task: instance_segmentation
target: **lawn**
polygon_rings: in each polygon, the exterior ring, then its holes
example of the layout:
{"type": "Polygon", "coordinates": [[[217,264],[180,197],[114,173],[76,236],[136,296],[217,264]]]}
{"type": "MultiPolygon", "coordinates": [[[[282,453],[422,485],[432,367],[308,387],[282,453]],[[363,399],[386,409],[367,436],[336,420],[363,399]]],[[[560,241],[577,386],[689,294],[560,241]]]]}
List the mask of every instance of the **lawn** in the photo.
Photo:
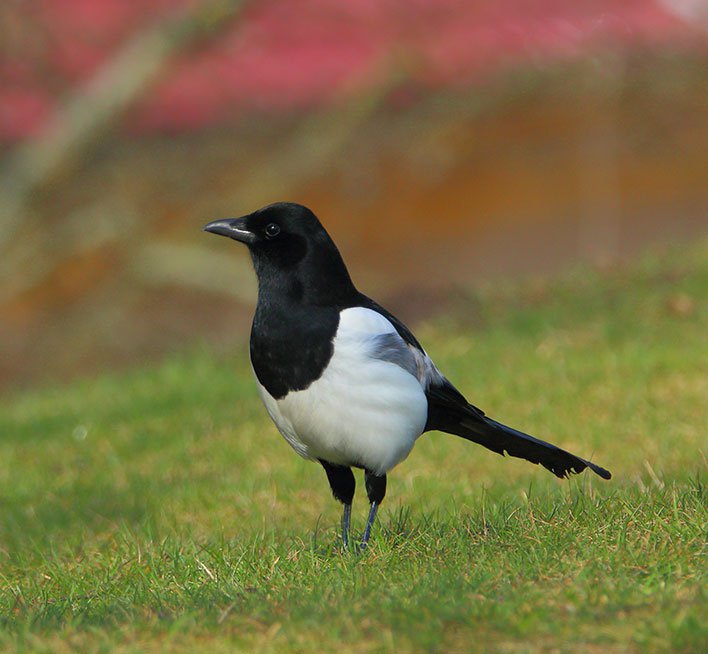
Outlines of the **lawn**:
{"type": "MultiPolygon", "coordinates": [[[[601,272],[586,268],[552,279],[459,290],[447,314],[415,327],[436,362],[468,397],[491,416],[552,441],[613,471],[609,483],[587,473],[565,482],[526,462],[502,457],[450,435],[424,435],[409,459],[393,471],[369,552],[360,556],[340,550],[339,511],[320,467],[296,457],[271,424],[258,400],[243,343],[227,357],[216,357],[206,345],[146,368],[6,397],[0,409],[0,648],[8,651],[233,652],[601,652],[708,652],[708,605],[705,588],[706,499],[704,489],[708,385],[708,243],[647,256],[637,262],[601,272]]],[[[355,535],[362,530],[367,510],[361,475],[354,510],[355,535]]]]}

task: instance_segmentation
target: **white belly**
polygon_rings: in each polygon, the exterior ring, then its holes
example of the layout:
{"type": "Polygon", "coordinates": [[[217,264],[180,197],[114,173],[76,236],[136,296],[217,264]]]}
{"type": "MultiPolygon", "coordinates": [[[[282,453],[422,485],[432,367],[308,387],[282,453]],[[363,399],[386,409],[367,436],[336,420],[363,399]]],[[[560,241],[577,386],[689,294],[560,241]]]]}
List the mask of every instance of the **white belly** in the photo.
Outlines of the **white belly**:
{"type": "Polygon", "coordinates": [[[262,385],[258,385],[264,404],[279,430],[297,452],[307,458],[322,459],[335,464],[360,466],[379,474],[385,473],[408,456],[416,440],[423,432],[427,419],[427,400],[421,383],[411,373],[392,362],[371,358],[367,353],[372,334],[349,329],[343,320],[335,340],[334,354],[323,374],[306,389],[290,393],[280,400],[275,400],[262,385]]]}

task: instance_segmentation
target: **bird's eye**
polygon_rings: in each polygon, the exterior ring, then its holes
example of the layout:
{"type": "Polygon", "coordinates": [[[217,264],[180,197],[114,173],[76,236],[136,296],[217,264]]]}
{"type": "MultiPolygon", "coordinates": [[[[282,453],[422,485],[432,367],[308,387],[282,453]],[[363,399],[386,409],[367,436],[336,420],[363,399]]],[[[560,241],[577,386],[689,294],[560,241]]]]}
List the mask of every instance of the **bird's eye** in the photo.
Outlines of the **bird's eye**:
{"type": "Polygon", "coordinates": [[[281,230],[279,226],[275,223],[269,223],[265,229],[265,233],[267,238],[272,238],[277,237],[281,230]]]}

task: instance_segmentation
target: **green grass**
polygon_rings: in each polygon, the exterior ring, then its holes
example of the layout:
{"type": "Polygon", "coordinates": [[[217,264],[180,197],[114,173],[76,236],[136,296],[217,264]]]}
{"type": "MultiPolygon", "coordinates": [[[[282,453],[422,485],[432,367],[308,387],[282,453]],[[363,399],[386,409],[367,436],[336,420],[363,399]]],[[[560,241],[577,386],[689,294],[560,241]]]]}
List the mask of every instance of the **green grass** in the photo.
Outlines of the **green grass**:
{"type": "MultiPolygon", "coordinates": [[[[416,328],[430,353],[453,381],[492,416],[553,441],[612,470],[615,478],[607,483],[587,473],[565,482],[526,462],[501,457],[452,436],[430,433],[390,476],[388,495],[369,551],[362,557],[341,552],[338,541],[339,507],[332,499],[321,467],[297,458],[266,418],[252,382],[244,348],[223,359],[202,350],[175,357],[159,366],[18,395],[0,405],[0,649],[25,651],[216,652],[362,652],[397,651],[546,652],[708,651],[705,584],[706,500],[703,484],[708,388],[708,250],[705,245],[648,257],[629,267],[600,273],[586,269],[557,279],[462,292],[449,315],[416,328]]],[[[361,487],[354,506],[356,533],[362,530],[366,507],[361,487]]]]}

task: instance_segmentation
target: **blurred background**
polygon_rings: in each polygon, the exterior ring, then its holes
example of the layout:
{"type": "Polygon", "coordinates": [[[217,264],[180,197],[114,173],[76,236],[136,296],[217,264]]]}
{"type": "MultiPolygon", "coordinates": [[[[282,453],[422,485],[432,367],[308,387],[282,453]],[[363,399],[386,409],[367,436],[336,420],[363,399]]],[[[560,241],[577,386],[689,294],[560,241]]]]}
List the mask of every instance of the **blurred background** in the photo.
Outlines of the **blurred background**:
{"type": "Polygon", "coordinates": [[[410,321],[439,312],[454,288],[502,278],[548,274],[579,262],[610,266],[647,248],[688,242],[708,234],[708,3],[703,0],[347,0],[5,0],[0,11],[0,392],[91,373],[109,366],[129,366],[200,341],[228,349],[248,336],[256,286],[245,249],[199,231],[214,218],[241,215],[275,200],[306,203],[319,215],[340,247],[358,285],[410,321]]]}

